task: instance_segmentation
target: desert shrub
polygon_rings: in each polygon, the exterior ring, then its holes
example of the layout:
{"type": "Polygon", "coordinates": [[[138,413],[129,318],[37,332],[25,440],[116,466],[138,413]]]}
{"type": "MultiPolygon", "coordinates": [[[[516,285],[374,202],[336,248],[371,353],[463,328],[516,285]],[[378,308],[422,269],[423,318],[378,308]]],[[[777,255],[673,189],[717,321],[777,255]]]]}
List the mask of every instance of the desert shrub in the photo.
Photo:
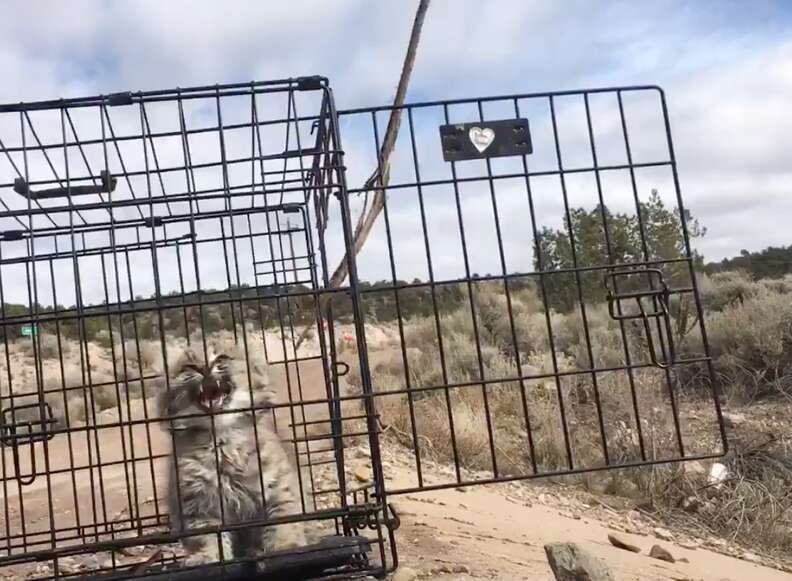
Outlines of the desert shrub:
{"type": "Polygon", "coordinates": [[[759,288],[772,292],[784,294],[792,294],[792,275],[789,274],[781,278],[769,279],[761,279],[756,283],[759,288]]]}
{"type": "Polygon", "coordinates": [[[60,344],[57,336],[49,334],[42,334],[32,339],[28,338],[17,340],[14,344],[14,351],[20,353],[32,358],[36,352],[41,359],[52,359],[67,355],[71,350],[71,343],[65,338],[60,338],[60,344]],[[36,341],[35,348],[33,342],[36,341]]]}
{"type": "Polygon", "coordinates": [[[792,393],[792,302],[788,295],[761,289],[741,302],[727,307],[721,312],[711,316],[708,321],[708,330],[715,364],[723,385],[730,395],[745,399],[776,393],[792,393]]]}
{"type": "Polygon", "coordinates": [[[700,276],[698,284],[704,308],[713,311],[720,311],[729,306],[743,301],[754,294],[758,287],[745,271],[727,271],[713,274],[700,276]]]}
{"type": "Polygon", "coordinates": [[[62,427],[70,427],[79,425],[86,421],[86,411],[84,397],[84,390],[78,389],[67,389],[86,385],[79,367],[69,365],[63,368],[63,376],[59,367],[45,374],[43,378],[43,385],[45,393],[45,399],[52,409],[54,417],[62,427]]]}
{"type": "Polygon", "coordinates": [[[122,345],[115,345],[115,372],[118,379],[136,380],[143,376],[161,371],[162,367],[162,353],[158,342],[143,340],[136,342],[130,338],[122,345]]]}

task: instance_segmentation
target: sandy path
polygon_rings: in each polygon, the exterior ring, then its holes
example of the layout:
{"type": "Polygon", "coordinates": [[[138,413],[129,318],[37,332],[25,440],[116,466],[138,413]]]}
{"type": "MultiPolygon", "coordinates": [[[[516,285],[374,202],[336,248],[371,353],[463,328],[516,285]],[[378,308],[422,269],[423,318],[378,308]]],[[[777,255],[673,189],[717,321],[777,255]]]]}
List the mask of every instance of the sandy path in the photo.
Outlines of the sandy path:
{"type": "MultiPolygon", "coordinates": [[[[519,495],[523,485],[497,485],[391,497],[403,522],[398,534],[402,565],[445,579],[489,579],[550,581],[553,577],[545,558],[544,544],[555,542],[575,542],[607,563],[617,581],[791,581],[792,574],[786,573],[701,548],[691,550],[655,537],[616,532],[620,538],[641,548],[641,555],[612,547],[606,537],[615,531],[605,523],[592,518],[563,516],[561,507],[536,503],[536,495],[519,495]],[[669,550],[676,558],[690,561],[671,564],[648,557],[649,550],[656,543],[669,550]]],[[[392,469],[394,484],[409,483],[409,474],[402,468],[392,469]]]]}

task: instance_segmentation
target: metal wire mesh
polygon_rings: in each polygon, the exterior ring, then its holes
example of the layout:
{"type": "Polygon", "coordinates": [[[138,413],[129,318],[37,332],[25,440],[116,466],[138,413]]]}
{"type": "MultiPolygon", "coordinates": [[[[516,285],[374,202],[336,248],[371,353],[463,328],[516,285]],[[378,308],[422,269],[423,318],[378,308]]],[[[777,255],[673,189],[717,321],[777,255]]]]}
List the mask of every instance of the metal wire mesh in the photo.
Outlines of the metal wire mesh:
{"type": "MultiPolygon", "coordinates": [[[[390,494],[453,486],[653,464],[723,454],[725,441],[694,271],[698,258],[690,246],[691,231],[697,228],[682,204],[665,99],[657,87],[558,92],[413,104],[403,108],[403,127],[388,170],[387,197],[382,218],[357,261],[360,279],[381,282],[361,290],[367,329],[386,320],[391,333],[390,353],[371,355],[376,405],[395,440],[411,449],[412,482],[390,490],[390,494]],[[426,462],[450,462],[453,473],[426,480],[423,467],[426,462]]],[[[349,168],[374,166],[390,107],[341,111],[349,168]]],[[[360,206],[381,184],[348,190],[360,206]]]]}

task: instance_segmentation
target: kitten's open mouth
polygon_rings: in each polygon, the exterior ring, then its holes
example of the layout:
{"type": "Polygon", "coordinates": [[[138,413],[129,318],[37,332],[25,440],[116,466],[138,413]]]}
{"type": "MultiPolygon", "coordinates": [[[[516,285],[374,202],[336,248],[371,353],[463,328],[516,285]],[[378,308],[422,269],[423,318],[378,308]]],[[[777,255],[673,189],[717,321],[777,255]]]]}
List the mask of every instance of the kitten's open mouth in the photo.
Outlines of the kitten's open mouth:
{"type": "Polygon", "coordinates": [[[201,393],[198,402],[200,406],[209,412],[216,411],[224,407],[229,397],[227,394],[219,393],[210,395],[201,393]]]}
{"type": "Polygon", "coordinates": [[[198,399],[198,404],[205,410],[211,413],[222,409],[227,403],[230,398],[230,390],[227,384],[219,382],[210,382],[206,381],[202,387],[198,399]]]}

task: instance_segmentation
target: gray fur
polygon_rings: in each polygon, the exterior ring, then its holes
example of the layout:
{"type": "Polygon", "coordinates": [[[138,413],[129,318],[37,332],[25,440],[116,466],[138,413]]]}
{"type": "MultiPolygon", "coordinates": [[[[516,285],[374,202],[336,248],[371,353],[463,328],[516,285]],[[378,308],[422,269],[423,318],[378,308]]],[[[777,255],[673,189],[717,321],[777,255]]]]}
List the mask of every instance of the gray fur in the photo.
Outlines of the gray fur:
{"type": "MultiPolygon", "coordinates": [[[[186,349],[171,368],[171,389],[164,392],[160,404],[163,417],[170,417],[175,446],[169,484],[169,504],[172,528],[176,531],[244,522],[255,519],[274,518],[302,512],[297,476],[276,433],[262,417],[271,414],[257,410],[255,426],[251,412],[221,413],[201,407],[201,395],[218,389],[227,390],[222,410],[249,408],[254,400],[257,404],[272,403],[273,393],[267,389],[266,366],[249,356],[250,375],[253,394],[252,401],[247,364],[244,357],[234,358],[225,350],[221,353],[209,353],[208,364],[192,350],[186,349]],[[200,414],[193,418],[179,417],[187,414],[200,414]]],[[[191,565],[235,558],[252,558],[274,551],[305,545],[303,523],[278,524],[222,534],[222,551],[216,534],[185,537],[182,542],[188,554],[186,564],[191,565]]]]}

